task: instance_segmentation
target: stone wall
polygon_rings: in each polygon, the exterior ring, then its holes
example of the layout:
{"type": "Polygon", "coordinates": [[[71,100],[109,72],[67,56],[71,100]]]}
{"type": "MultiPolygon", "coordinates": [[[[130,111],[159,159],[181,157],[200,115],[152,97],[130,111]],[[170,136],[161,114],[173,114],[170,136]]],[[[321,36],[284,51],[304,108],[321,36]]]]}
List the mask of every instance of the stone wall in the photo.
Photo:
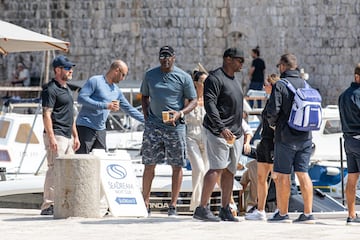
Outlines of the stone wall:
{"type": "MultiPolygon", "coordinates": [[[[251,0],[194,0],[190,1],[178,0],[106,0],[102,1],[90,0],[73,1],[67,0],[0,0],[0,19],[14,23],[41,33],[47,33],[49,19],[51,22],[52,36],[71,42],[69,58],[77,63],[74,79],[83,80],[92,75],[104,73],[113,59],[120,58],[128,62],[130,72],[126,81],[140,82],[146,70],[158,64],[158,50],[163,45],[172,45],[177,53],[176,64],[186,70],[192,70],[199,61],[208,69],[213,69],[222,63],[222,54],[225,48],[235,46],[244,49],[248,57],[243,72],[239,74],[243,81],[244,89],[248,86],[247,71],[251,63],[250,50],[259,44],[261,54],[267,65],[267,74],[277,72],[276,65],[281,54],[291,52],[296,54],[300,64],[310,75],[309,83],[319,88],[323,96],[324,104],[336,104],[339,93],[345,89],[353,79],[353,71],[356,63],[360,62],[359,53],[360,38],[358,37],[360,18],[360,0],[343,0],[339,1],[321,0],[251,0]]],[[[40,69],[45,69],[44,53],[32,53],[10,54],[0,57],[0,80],[4,81],[9,79],[17,61],[23,61],[30,66],[31,56],[40,69]]]]}

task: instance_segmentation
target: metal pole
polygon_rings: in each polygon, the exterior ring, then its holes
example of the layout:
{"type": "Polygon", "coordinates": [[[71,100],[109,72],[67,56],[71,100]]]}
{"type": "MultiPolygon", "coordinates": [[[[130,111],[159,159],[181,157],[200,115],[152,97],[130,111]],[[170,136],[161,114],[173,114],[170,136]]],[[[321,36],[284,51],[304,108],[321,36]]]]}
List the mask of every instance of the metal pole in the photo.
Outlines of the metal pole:
{"type": "Polygon", "coordinates": [[[20,170],[22,166],[24,159],[26,156],[28,146],[30,143],[31,138],[33,134],[35,125],[36,123],[37,117],[40,112],[41,108],[41,101],[38,105],[34,118],[32,126],[30,131],[27,137],[26,145],[25,146],[24,150],[22,154],[21,160],[17,170],[16,175],[20,173],[20,170]]]}
{"type": "Polygon", "coordinates": [[[342,137],[339,138],[340,142],[340,156],[341,172],[341,182],[342,198],[342,204],[345,205],[344,188],[344,176],[343,159],[343,144],[342,137]]]}

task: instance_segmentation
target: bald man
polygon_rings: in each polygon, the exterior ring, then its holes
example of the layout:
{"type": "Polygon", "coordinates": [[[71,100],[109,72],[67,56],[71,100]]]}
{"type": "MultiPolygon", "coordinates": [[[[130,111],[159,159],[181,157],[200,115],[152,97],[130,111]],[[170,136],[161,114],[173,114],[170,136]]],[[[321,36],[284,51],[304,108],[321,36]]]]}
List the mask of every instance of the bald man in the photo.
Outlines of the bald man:
{"type": "Polygon", "coordinates": [[[111,110],[112,111],[117,111],[121,108],[124,112],[139,121],[144,122],[143,114],[134,108],[127,100],[117,85],[121,81],[125,79],[128,72],[128,67],[126,63],[121,60],[115,60],[110,66],[106,74],[93,76],[86,82],[79,93],[78,99],[78,103],[82,105],[81,109],[78,115],[76,123],[80,141],[80,148],[75,152],[78,154],[85,154],[89,153],[94,149],[106,149],[106,121],[111,110]]]}

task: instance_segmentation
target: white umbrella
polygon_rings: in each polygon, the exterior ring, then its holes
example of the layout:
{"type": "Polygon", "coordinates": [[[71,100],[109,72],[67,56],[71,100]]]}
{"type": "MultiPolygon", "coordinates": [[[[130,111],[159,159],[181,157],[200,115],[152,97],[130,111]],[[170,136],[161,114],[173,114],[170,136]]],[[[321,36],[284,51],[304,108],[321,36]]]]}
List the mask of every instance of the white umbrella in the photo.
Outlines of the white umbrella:
{"type": "Polygon", "coordinates": [[[19,26],[0,20],[0,54],[6,54],[12,52],[42,51],[51,50],[59,50],[67,52],[69,47],[70,43],[28,30],[19,26]]]}

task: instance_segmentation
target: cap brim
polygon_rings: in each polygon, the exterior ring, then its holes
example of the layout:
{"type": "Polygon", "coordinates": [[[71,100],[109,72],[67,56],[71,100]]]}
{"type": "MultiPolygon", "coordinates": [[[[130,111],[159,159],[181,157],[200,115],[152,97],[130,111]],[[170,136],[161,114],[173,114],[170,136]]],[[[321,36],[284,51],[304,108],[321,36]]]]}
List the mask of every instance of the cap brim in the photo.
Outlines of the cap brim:
{"type": "Polygon", "coordinates": [[[73,64],[75,63],[69,62],[65,65],[63,66],[66,67],[73,67],[77,65],[73,64]]]}
{"type": "Polygon", "coordinates": [[[166,54],[168,54],[172,56],[175,54],[171,52],[166,50],[164,50],[160,52],[159,55],[166,54]]]}

